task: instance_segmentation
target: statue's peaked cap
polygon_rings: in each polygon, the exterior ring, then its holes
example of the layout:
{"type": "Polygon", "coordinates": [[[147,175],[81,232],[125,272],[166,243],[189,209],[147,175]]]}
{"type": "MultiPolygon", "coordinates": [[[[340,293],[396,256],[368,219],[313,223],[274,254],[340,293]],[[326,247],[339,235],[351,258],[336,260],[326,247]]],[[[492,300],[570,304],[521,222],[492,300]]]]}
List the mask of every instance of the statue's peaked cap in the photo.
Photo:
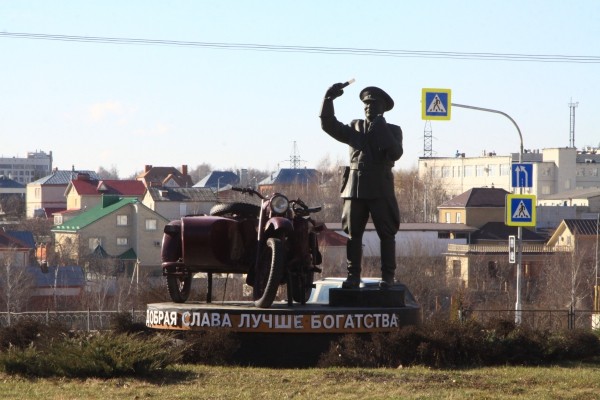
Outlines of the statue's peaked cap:
{"type": "Polygon", "coordinates": [[[360,92],[359,96],[361,101],[365,102],[378,100],[383,102],[385,111],[390,111],[394,106],[394,102],[392,98],[383,90],[377,87],[371,86],[365,88],[360,92]]]}

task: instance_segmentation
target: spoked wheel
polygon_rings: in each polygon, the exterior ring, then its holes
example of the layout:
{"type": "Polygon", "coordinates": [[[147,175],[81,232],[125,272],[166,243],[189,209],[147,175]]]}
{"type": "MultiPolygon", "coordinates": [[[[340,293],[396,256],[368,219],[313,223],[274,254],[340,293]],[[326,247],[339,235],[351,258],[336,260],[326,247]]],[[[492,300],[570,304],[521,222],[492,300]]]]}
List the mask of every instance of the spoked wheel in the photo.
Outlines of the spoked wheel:
{"type": "Polygon", "coordinates": [[[255,301],[255,306],[261,308],[269,308],[272,304],[275,298],[280,283],[282,279],[284,270],[283,266],[284,258],[284,252],[282,240],[275,238],[269,238],[263,251],[260,258],[261,263],[255,275],[253,290],[253,297],[255,301]]]}
{"type": "Polygon", "coordinates": [[[183,276],[167,275],[167,288],[170,296],[173,302],[178,303],[183,303],[187,300],[189,296],[191,291],[192,281],[192,275],[189,273],[183,276]]]}

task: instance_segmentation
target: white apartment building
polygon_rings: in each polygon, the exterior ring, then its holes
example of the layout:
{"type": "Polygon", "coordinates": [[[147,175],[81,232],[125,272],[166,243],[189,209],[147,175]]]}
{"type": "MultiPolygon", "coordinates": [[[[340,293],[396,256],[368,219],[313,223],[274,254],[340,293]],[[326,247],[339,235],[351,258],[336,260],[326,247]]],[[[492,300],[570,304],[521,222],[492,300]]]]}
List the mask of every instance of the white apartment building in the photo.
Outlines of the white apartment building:
{"type": "Polygon", "coordinates": [[[34,152],[29,152],[25,158],[17,157],[0,157],[0,176],[3,175],[15,181],[25,185],[48,175],[52,172],[52,150],[48,154],[42,151],[38,151],[34,152]]]}
{"type": "MultiPolygon", "coordinates": [[[[581,150],[574,148],[550,148],[539,150],[526,150],[522,156],[522,163],[532,163],[533,168],[532,189],[524,189],[523,193],[535,194],[539,201],[545,197],[569,190],[578,189],[600,188],[600,150],[595,148],[588,148],[581,150]]],[[[475,187],[492,187],[504,189],[510,192],[514,192],[511,181],[512,176],[511,169],[512,163],[519,163],[519,153],[514,153],[508,156],[499,156],[494,153],[484,153],[478,157],[467,157],[463,154],[457,152],[456,157],[420,157],[418,163],[419,176],[423,178],[429,176],[440,179],[448,195],[453,197],[475,187]]]]}

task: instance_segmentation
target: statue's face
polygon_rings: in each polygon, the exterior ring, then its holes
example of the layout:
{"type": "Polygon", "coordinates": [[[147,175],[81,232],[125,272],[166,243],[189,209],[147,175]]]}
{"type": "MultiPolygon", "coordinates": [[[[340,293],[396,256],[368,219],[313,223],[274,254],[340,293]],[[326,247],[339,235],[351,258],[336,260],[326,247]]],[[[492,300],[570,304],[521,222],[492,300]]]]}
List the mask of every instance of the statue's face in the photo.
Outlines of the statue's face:
{"type": "Polygon", "coordinates": [[[368,101],[364,103],[364,107],[366,119],[370,121],[371,121],[376,117],[379,115],[383,115],[384,111],[384,107],[383,102],[379,101],[380,100],[376,100],[374,101],[368,101]]]}

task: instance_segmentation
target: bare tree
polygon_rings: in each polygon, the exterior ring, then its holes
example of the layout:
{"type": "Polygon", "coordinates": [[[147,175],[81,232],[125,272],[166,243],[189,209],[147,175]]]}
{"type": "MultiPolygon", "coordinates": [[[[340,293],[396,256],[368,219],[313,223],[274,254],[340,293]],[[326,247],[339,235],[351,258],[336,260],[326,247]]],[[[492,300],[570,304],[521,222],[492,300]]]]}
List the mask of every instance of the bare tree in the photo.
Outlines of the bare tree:
{"type": "Polygon", "coordinates": [[[19,312],[26,308],[29,299],[31,295],[31,291],[33,279],[28,272],[20,254],[16,251],[10,251],[8,252],[3,252],[0,258],[0,300],[5,310],[9,312],[19,312]]]}
{"type": "Polygon", "coordinates": [[[207,163],[203,163],[198,165],[193,169],[190,169],[189,172],[190,177],[191,177],[193,182],[196,183],[198,182],[206,176],[212,171],[212,166],[207,163]]]}
{"type": "Polygon", "coordinates": [[[97,171],[98,176],[102,179],[111,180],[117,180],[119,179],[119,175],[118,170],[115,165],[111,165],[110,169],[105,169],[104,167],[100,166],[97,171]]]}

